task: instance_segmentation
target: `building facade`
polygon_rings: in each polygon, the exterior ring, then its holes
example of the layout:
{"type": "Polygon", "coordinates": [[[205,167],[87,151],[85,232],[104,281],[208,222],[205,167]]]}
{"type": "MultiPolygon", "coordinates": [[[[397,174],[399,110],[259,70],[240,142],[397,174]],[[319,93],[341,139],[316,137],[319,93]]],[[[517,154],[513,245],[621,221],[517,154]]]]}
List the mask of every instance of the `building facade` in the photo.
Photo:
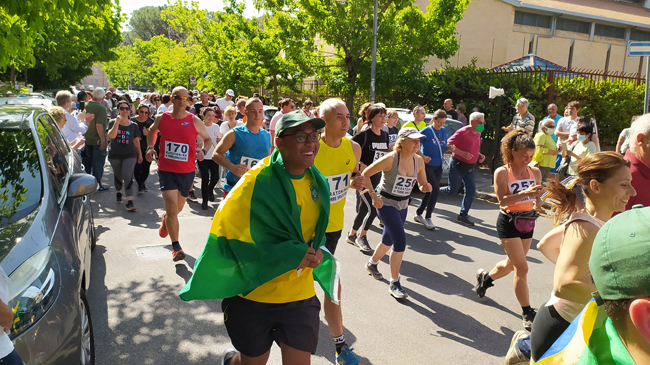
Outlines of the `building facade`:
{"type": "MultiPolygon", "coordinates": [[[[453,66],[469,65],[475,57],[478,67],[492,68],[531,53],[562,66],[570,68],[632,73],[645,72],[644,58],[640,57],[627,57],[627,45],[629,41],[650,41],[650,0],[472,0],[457,27],[457,37],[461,46],[456,55],[446,61],[432,58],[424,65],[426,71],[441,67],[448,62],[453,66]]],[[[417,0],[416,4],[425,12],[428,0],[417,0]]]]}
{"type": "Polygon", "coordinates": [[[97,87],[102,87],[106,90],[110,85],[107,75],[104,72],[101,67],[101,65],[96,63],[92,67],[92,74],[82,79],[80,82],[84,89],[86,89],[90,86],[97,87]]]}

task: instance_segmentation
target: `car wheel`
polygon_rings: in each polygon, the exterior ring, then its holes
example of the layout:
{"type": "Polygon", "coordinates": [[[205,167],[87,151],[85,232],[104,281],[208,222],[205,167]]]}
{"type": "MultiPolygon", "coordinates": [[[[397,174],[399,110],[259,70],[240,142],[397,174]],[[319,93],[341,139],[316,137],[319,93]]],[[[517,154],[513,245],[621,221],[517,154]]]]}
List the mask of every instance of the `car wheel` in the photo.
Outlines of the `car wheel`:
{"type": "Polygon", "coordinates": [[[82,287],[80,294],[81,330],[80,357],[80,365],[95,365],[94,342],[94,338],[91,317],[87,299],[85,293],[85,291],[82,287]]]}

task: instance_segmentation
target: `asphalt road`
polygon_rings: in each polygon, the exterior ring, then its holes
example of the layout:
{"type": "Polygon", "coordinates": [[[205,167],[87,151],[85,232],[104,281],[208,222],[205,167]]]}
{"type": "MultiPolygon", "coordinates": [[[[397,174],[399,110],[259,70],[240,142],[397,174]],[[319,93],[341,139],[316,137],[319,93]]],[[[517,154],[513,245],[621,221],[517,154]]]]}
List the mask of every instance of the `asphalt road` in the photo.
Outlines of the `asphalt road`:
{"type": "MultiPolygon", "coordinates": [[[[505,256],[496,236],[495,223],[499,208],[491,203],[475,199],[471,213],[476,227],[468,228],[455,223],[462,197],[440,197],[433,219],[438,229],[432,233],[412,220],[420,196],[415,196],[409,210],[406,226],[408,245],[401,271],[403,286],[411,297],[400,303],[388,294],[388,280],[376,281],[363,268],[369,258],[342,238],[336,253],[342,265],[342,302],[346,340],[366,364],[502,364],[513,333],[522,328],[520,310],[512,289],[512,274],[496,282],[485,298],[479,300],[473,290],[477,268],[489,269],[505,256]]],[[[189,201],[179,218],[181,225],[180,241],[187,255],[186,261],[172,263],[170,240],[158,237],[158,227],[163,208],[154,166],[148,181],[149,192],[135,198],[136,212],[126,212],[123,204],[116,204],[109,163],[102,181],[112,187],[109,191],[96,193],[92,196],[98,243],[92,255],[92,274],[88,296],[94,330],[97,364],[219,364],[222,351],[231,345],[224,324],[219,300],[184,302],[178,296],[178,292],[190,278],[196,257],[201,254],[218,201],[207,212],[200,209],[200,201],[189,201]]],[[[551,291],[553,267],[534,247],[529,254],[529,283],[532,305],[537,307],[547,300],[551,291]]],[[[334,346],[322,312],[318,351],[312,358],[313,365],[335,363],[334,346]]],[[[553,225],[549,218],[538,219],[533,246],[553,225]]],[[[352,224],[355,200],[354,191],[349,191],[346,207],[346,232],[352,224]]],[[[376,221],[368,236],[372,247],[380,241],[381,231],[376,221]]],[[[274,345],[269,364],[281,364],[279,348],[274,345]]],[[[386,277],[390,277],[386,256],[378,268],[386,277]]],[[[200,179],[194,183],[199,196],[200,179]]]]}

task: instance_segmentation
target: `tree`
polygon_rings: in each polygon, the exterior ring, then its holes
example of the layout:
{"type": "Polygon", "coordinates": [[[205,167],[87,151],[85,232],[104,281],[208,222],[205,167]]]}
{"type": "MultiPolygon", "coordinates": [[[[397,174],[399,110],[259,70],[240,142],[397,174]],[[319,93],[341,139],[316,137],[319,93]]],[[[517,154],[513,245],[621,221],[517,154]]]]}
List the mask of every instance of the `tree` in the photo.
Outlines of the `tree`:
{"type": "Polygon", "coordinates": [[[35,65],[34,48],[38,41],[44,34],[46,26],[52,22],[82,21],[86,17],[101,9],[117,7],[112,0],[43,0],[39,1],[5,0],[0,3],[0,50],[0,70],[4,71],[8,68],[22,70],[35,65]]]}
{"type": "Polygon", "coordinates": [[[169,22],[162,18],[161,13],[169,6],[165,5],[163,6],[148,6],[142,7],[133,11],[130,17],[128,26],[130,30],[129,35],[124,37],[126,41],[132,41],[125,44],[133,44],[134,39],[140,39],[148,42],[153,37],[162,35],[167,36],[171,33],[171,39],[177,41],[183,42],[187,36],[171,26],[170,28],[169,22]]]}
{"type": "MultiPolygon", "coordinates": [[[[452,56],[458,48],[458,42],[455,37],[455,29],[457,22],[461,20],[469,0],[431,0],[425,14],[415,5],[413,0],[379,1],[377,43],[377,71],[378,89],[395,87],[395,81],[407,87],[414,77],[421,77],[424,60],[431,55],[445,60],[452,56]]],[[[323,68],[318,72],[322,77],[328,79],[331,90],[344,93],[348,107],[352,111],[354,94],[369,87],[370,63],[373,39],[372,34],[374,0],[257,0],[257,5],[269,8],[273,15],[287,14],[303,21],[318,34],[319,39],[335,48],[335,56],[329,60],[332,69],[323,68]]]]}

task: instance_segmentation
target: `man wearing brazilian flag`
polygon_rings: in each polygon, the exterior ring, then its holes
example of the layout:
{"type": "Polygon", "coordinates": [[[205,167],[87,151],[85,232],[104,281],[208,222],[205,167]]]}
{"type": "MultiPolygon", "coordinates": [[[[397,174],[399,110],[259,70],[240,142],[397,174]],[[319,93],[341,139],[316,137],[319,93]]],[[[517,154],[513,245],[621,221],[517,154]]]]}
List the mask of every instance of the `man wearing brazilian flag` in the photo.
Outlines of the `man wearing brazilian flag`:
{"type": "Polygon", "coordinates": [[[330,206],[328,182],[313,165],[320,146],[319,129],[326,125],[321,118],[309,118],[299,110],[284,115],[276,126],[276,148],[273,153],[247,172],[234,187],[216,212],[204,250],[196,262],[193,276],[180,293],[182,300],[209,299],[221,299],[226,328],[236,350],[227,350],[222,357],[222,364],[266,364],[273,341],[279,344],[284,363],[309,364],[311,355],[315,353],[318,341],[320,303],[315,294],[314,280],[318,281],[329,298],[338,301],[338,285],[337,262],[327,250],[323,250],[330,206]]]}

